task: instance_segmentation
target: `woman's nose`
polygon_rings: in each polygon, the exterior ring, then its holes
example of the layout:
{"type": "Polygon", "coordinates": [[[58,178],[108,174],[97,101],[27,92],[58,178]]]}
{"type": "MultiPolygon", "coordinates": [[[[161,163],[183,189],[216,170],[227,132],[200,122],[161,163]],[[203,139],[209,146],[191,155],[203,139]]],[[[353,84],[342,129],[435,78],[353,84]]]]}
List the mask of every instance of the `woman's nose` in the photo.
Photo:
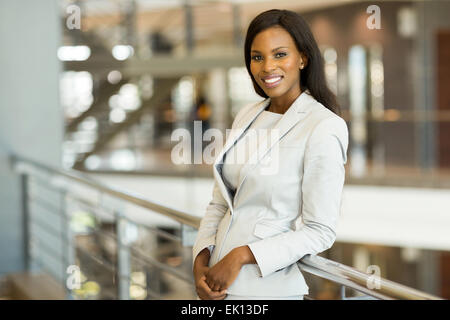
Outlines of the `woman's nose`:
{"type": "Polygon", "coordinates": [[[276,65],[275,61],[274,61],[270,59],[266,59],[263,65],[263,70],[267,73],[269,73],[276,69],[276,65]]]}

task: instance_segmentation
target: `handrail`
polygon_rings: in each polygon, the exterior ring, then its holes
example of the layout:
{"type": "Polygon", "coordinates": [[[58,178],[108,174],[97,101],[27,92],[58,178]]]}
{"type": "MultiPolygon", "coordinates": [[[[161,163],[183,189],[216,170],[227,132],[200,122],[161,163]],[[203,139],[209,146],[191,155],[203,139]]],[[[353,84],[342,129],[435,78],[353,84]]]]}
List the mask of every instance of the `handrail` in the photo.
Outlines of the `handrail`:
{"type": "MultiPolygon", "coordinates": [[[[306,255],[297,262],[300,269],[307,272],[361,292],[378,299],[433,300],[441,300],[442,298],[390,281],[380,277],[376,278],[373,275],[362,272],[356,269],[328,259],[318,256],[306,255]],[[372,290],[368,285],[369,282],[376,282],[376,287],[372,290]]],[[[198,229],[200,225],[201,218],[150,201],[138,195],[108,186],[73,170],[63,170],[54,168],[23,157],[15,156],[11,156],[11,161],[16,170],[22,173],[32,173],[33,167],[39,169],[43,170],[51,174],[55,174],[89,186],[99,191],[148,209],[152,210],[181,223],[192,227],[198,229]]]]}
{"type": "Polygon", "coordinates": [[[332,281],[351,288],[376,298],[386,300],[400,299],[403,300],[442,300],[441,298],[389,280],[362,272],[356,269],[328,259],[318,256],[307,255],[298,262],[298,266],[303,270],[307,272],[332,281]],[[369,289],[369,282],[375,288],[369,289]]]}
{"type": "Polygon", "coordinates": [[[108,186],[85,175],[72,170],[63,170],[39,163],[33,160],[22,157],[15,156],[11,156],[11,161],[14,165],[23,167],[18,171],[26,171],[26,166],[30,165],[50,173],[59,175],[72,180],[89,186],[101,192],[129,202],[164,215],[186,225],[196,228],[198,228],[200,224],[201,218],[181,212],[181,211],[158,204],[133,193],[108,186]]]}

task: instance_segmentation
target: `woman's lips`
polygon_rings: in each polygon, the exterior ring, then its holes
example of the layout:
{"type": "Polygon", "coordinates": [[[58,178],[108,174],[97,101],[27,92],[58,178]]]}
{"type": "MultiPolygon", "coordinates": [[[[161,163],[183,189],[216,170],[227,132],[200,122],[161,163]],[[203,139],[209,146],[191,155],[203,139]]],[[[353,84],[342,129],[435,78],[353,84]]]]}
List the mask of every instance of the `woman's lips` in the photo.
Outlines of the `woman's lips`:
{"type": "Polygon", "coordinates": [[[283,78],[284,77],[280,76],[278,77],[273,77],[266,79],[262,79],[263,82],[266,88],[271,88],[275,87],[279,85],[283,78]]]}

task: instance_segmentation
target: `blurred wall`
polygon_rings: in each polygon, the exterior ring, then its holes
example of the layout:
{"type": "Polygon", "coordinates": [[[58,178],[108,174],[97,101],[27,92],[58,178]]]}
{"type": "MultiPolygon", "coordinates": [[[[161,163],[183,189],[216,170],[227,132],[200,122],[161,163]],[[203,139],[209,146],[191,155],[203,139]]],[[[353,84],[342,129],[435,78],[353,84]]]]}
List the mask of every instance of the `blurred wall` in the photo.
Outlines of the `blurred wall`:
{"type": "MultiPolygon", "coordinates": [[[[382,45],[384,72],[384,109],[394,108],[402,112],[432,112],[436,110],[444,111],[450,108],[446,94],[449,90],[439,89],[446,87],[447,82],[441,81],[448,78],[449,70],[438,77],[438,71],[442,71],[446,58],[441,62],[437,59],[439,46],[448,48],[450,40],[438,42],[438,34],[450,34],[450,21],[448,17],[450,2],[442,0],[430,1],[379,1],[355,3],[308,12],[302,14],[310,25],[319,44],[334,47],[337,52],[339,81],[338,96],[343,110],[348,109],[350,104],[347,79],[348,55],[350,47],[357,44],[367,47],[375,43],[382,45]],[[399,11],[406,8],[412,10],[415,14],[416,31],[409,36],[401,35],[399,31],[399,11]],[[374,4],[380,7],[381,29],[368,29],[366,23],[369,15],[366,11],[367,7],[374,4]],[[446,106],[439,106],[437,101],[439,96],[444,96],[446,106]]],[[[385,148],[385,162],[394,165],[418,166],[423,168],[450,167],[450,158],[448,133],[450,129],[450,124],[430,121],[395,121],[383,123],[379,138],[385,148]]]]}
{"type": "Polygon", "coordinates": [[[60,25],[57,1],[7,0],[0,2],[0,61],[1,65],[0,74],[0,274],[22,270],[25,266],[25,232],[24,234],[20,177],[11,170],[8,157],[12,153],[28,157],[53,166],[59,166],[61,161],[61,145],[63,134],[63,120],[58,98],[58,77],[60,65],[56,55],[60,39],[60,25]]]}
{"type": "MultiPolygon", "coordinates": [[[[350,48],[355,45],[361,45],[367,48],[374,44],[379,44],[382,48],[384,71],[384,103],[385,109],[393,108],[403,111],[414,110],[414,100],[413,51],[414,39],[400,36],[397,31],[397,14],[399,9],[406,7],[412,7],[413,3],[408,1],[394,2],[385,2],[376,1],[372,2],[352,3],[346,5],[309,12],[303,15],[310,25],[317,41],[321,45],[334,47],[337,53],[339,81],[338,96],[343,111],[350,107],[350,99],[348,87],[348,58],[350,48]],[[380,7],[381,29],[369,29],[366,24],[369,15],[366,11],[368,6],[375,4],[380,7]]],[[[382,134],[379,138],[385,148],[385,161],[391,164],[412,166],[416,164],[415,149],[416,143],[415,138],[414,123],[409,122],[384,122],[382,126],[382,134]]]]}

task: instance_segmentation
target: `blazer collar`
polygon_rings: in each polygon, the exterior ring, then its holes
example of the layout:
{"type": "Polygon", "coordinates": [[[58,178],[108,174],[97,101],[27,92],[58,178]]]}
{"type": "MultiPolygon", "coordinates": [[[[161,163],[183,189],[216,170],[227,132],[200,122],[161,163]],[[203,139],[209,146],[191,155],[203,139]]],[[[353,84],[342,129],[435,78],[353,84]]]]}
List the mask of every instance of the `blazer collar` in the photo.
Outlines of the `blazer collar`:
{"type": "MultiPolygon", "coordinates": [[[[272,129],[279,129],[278,134],[275,138],[270,139],[270,144],[266,144],[267,137],[264,137],[259,146],[249,157],[248,161],[244,164],[240,172],[239,183],[234,196],[235,199],[249,171],[255,167],[261,160],[284,135],[296,124],[305,117],[310,110],[316,100],[307,91],[301,93],[298,97],[275,125],[272,129]]],[[[270,104],[270,98],[267,98],[253,107],[235,126],[221,151],[218,155],[213,165],[213,172],[220,189],[232,213],[234,206],[233,196],[225,185],[222,175],[223,159],[225,154],[243,134],[260,113],[270,104]]]]}

